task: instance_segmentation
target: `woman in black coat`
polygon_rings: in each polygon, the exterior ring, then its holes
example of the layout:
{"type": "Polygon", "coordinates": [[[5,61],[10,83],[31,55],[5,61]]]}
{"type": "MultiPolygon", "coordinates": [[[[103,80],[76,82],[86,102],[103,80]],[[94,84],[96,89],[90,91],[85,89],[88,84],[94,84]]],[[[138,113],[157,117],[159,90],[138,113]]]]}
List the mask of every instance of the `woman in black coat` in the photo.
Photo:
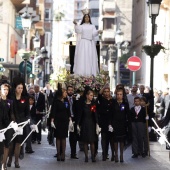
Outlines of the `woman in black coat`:
{"type": "MultiPolygon", "coordinates": [[[[13,108],[15,119],[15,120],[17,124],[28,120],[30,116],[29,102],[28,97],[24,91],[25,87],[24,82],[23,83],[22,79],[18,79],[18,81],[17,82],[13,82],[13,87],[15,92],[13,98],[13,108]]],[[[19,163],[19,156],[21,147],[20,145],[23,141],[26,136],[22,135],[17,135],[13,142],[15,145],[14,156],[15,154],[15,168],[20,168],[19,163]]],[[[9,158],[7,166],[9,167],[11,166],[12,158],[12,148],[11,146],[10,151],[9,158]]],[[[24,134],[26,134],[26,130],[24,126],[23,133],[24,134]]]]}
{"type": "Polygon", "coordinates": [[[86,95],[86,97],[85,102],[84,100],[78,116],[77,130],[80,131],[80,140],[84,143],[85,161],[86,162],[88,162],[88,144],[90,144],[90,146],[92,157],[92,162],[95,162],[95,142],[98,140],[96,132],[96,127],[98,124],[98,120],[96,110],[96,105],[93,100],[93,91],[89,90],[86,95]]]}
{"type": "Polygon", "coordinates": [[[51,114],[50,113],[51,121],[51,127],[55,129],[54,133],[54,137],[56,137],[56,141],[57,157],[57,161],[65,161],[66,140],[66,139],[68,136],[68,131],[69,119],[71,119],[71,117],[68,100],[66,100],[67,94],[66,89],[61,89],[60,85],[59,87],[58,85],[58,91],[56,92],[52,107],[51,114]]]}
{"type": "MultiPolygon", "coordinates": [[[[12,102],[9,98],[8,93],[9,95],[10,85],[5,83],[0,86],[1,93],[0,102],[0,129],[7,128],[11,121],[14,121],[14,117],[13,112],[12,102]]],[[[13,129],[8,129],[5,133],[5,138],[4,142],[0,142],[0,165],[2,161],[3,167],[5,170],[6,168],[6,161],[8,156],[9,148],[9,144],[11,139],[14,132],[13,129]],[[2,158],[2,154],[3,156],[3,161],[2,158]]]]}
{"type": "Polygon", "coordinates": [[[127,134],[128,117],[129,115],[129,107],[128,103],[124,100],[123,95],[123,91],[122,89],[118,89],[117,91],[116,89],[116,98],[114,99],[113,108],[113,112],[111,118],[111,125],[113,128],[113,139],[114,143],[115,157],[115,162],[118,162],[118,142],[120,145],[120,162],[123,162],[123,153],[125,138],[127,134]]]}

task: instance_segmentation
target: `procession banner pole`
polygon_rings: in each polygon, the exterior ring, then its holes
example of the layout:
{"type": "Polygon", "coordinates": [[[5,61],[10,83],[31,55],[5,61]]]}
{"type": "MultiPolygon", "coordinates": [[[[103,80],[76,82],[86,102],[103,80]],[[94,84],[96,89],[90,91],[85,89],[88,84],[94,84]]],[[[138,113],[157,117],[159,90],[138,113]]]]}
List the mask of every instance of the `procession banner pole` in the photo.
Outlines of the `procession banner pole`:
{"type": "MultiPolygon", "coordinates": [[[[32,129],[31,131],[25,139],[21,144],[20,146],[22,146],[28,138],[32,133],[33,131],[34,133],[35,129],[32,129]]],[[[40,124],[41,120],[39,120],[39,122],[35,125],[38,126],[40,124]]]]}
{"type": "MultiPolygon", "coordinates": [[[[148,120],[146,120],[146,126],[147,134],[148,146],[149,158],[150,156],[150,145],[149,138],[148,125],[148,120]]],[[[148,105],[150,104],[146,104],[145,108],[146,110],[146,115],[148,118],[148,105]]]]}
{"type": "MultiPolygon", "coordinates": [[[[152,128],[156,133],[157,131],[157,133],[161,138],[162,136],[162,138],[170,147],[170,144],[165,135],[164,133],[163,135],[163,130],[160,128],[159,127],[154,119],[152,117],[152,120],[158,129],[155,129],[153,126],[152,128]]],[[[169,162],[170,160],[170,150],[169,152],[169,162]]]]}

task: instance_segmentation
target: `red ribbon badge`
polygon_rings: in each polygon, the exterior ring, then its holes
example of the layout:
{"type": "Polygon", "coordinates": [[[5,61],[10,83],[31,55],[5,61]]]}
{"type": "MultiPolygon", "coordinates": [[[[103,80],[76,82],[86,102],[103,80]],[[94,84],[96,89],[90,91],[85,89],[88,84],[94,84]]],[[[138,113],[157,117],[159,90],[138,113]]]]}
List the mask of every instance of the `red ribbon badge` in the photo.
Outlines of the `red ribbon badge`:
{"type": "Polygon", "coordinates": [[[21,103],[25,103],[25,99],[21,99],[20,101],[21,103]]]}
{"type": "Polygon", "coordinates": [[[91,112],[96,112],[96,105],[92,105],[91,108],[91,112]]]}

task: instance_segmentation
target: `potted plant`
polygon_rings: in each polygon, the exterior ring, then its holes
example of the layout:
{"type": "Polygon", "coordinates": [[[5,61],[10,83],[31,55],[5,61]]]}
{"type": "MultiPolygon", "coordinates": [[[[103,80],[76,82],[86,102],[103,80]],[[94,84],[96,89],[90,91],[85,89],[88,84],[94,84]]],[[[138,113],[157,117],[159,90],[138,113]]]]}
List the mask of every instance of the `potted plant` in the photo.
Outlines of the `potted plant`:
{"type": "Polygon", "coordinates": [[[146,45],[142,47],[142,49],[147,55],[151,56],[155,56],[161,51],[159,50],[163,50],[164,54],[165,53],[165,49],[166,50],[164,46],[161,45],[163,44],[159,41],[158,40],[155,44],[154,42],[154,45],[146,45]]]}
{"type": "Polygon", "coordinates": [[[20,50],[19,49],[17,53],[23,60],[27,60],[32,56],[36,54],[36,52],[35,51],[31,51],[28,49],[21,49],[20,50]]]}

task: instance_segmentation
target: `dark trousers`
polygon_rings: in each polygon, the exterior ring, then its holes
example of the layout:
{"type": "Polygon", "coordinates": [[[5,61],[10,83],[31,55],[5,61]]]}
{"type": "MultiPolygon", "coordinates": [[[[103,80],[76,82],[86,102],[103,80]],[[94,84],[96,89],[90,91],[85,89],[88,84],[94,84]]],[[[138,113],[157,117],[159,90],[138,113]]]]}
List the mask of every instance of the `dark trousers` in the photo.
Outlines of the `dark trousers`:
{"type": "Polygon", "coordinates": [[[38,126],[38,131],[40,132],[36,133],[38,132],[33,132],[32,135],[32,141],[41,141],[41,131],[42,127],[41,126],[41,122],[38,126]]]}
{"type": "Polygon", "coordinates": [[[73,132],[70,132],[69,135],[69,139],[71,151],[71,156],[75,156],[76,155],[76,151],[77,139],[77,133],[73,132]]]}
{"type": "Polygon", "coordinates": [[[143,143],[144,144],[143,140],[144,138],[143,139],[144,135],[144,132],[146,128],[144,130],[144,123],[142,122],[132,122],[132,150],[133,154],[138,154],[138,153],[142,154],[143,152],[143,145],[144,147],[143,143]]]}
{"type": "Polygon", "coordinates": [[[146,123],[143,123],[144,128],[143,126],[144,130],[144,134],[143,138],[144,144],[144,152],[147,153],[148,153],[149,148],[148,147],[148,140],[147,135],[148,131],[147,133],[148,129],[146,127],[146,123]]]}
{"type": "Polygon", "coordinates": [[[111,138],[109,132],[101,132],[101,139],[102,153],[104,158],[106,158],[108,153],[109,147],[109,143],[111,143],[111,138]]]}

